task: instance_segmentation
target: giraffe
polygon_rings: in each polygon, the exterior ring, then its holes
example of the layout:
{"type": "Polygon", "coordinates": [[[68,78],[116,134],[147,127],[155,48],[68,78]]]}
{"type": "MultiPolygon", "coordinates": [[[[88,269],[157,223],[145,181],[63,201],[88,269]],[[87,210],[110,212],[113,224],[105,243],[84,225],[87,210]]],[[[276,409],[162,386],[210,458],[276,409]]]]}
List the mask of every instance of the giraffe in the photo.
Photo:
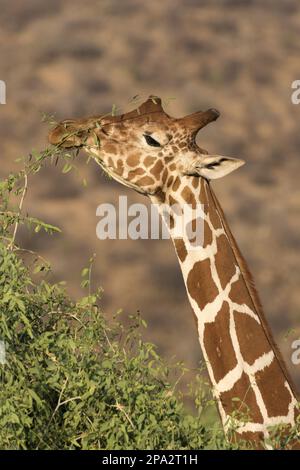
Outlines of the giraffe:
{"type": "Polygon", "coordinates": [[[197,112],[182,118],[171,118],[163,109],[161,101],[157,96],[150,96],[148,100],[132,111],[118,116],[104,115],[75,120],[71,119],[59,123],[49,134],[49,143],[65,148],[83,148],[114,179],[146,196],[160,208],[176,204],[182,207],[187,204],[193,207],[200,206],[203,235],[201,243],[193,247],[185,232],[179,237],[172,236],[172,216],[170,230],[185,284],[187,293],[195,318],[200,345],[225,432],[228,432],[234,421],[234,434],[239,439],[247,439],[257,447],[268,448],[267,442],[270,427],[280,424],[292,427],[298,414],[297,395],[282,358],[269,330],[251,274],[232,234],[220,205],[211,187],[211,180],[223,177],[243,165],[244,161],[233,158],[210,154],[196,144],[196,136],[199,130],[219,117],[219,113],[215,108],[197,112]]]}

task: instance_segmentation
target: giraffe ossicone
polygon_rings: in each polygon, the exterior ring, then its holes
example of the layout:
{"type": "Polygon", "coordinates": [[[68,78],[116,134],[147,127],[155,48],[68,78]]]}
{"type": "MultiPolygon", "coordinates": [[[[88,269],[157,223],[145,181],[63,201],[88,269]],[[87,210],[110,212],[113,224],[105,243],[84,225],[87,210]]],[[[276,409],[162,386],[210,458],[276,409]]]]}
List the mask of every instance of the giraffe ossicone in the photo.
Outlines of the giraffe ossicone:
{"type": "MultiPolygon", "coordinates": [[[[251,440],[258,446],[265,446],[271,426],[285,424],[293,427],[298,411],[297,396],[287,370],[270,332],[250,273],[229,228],[219,203],[211,188],[210,180],[222,177],[243,165],[243,160],[217,155],[210,155],[196,144],[196,136],[199,130],[217,119],[220,113],[214,109],[197,112],[182,118],[173,118],[164,112],[159,98],[151,95],[148,100],[135,110],[118,116],[103,115],[77,120],[70,119],[62,122],[49,134],[50,143],[66,148],[81,147],[108,173],[122,184],[150,197],[151,201],[161,208],[175,205],[196,207],[200,205],[203,235],[196,249],[191,249],[190,240],[184,231],[182,237],[172,237],[182,271],[189,300],[195,316],[199,340],[225,431],[234,420],[236,436],[251,440]]],[[[188,224],[195,224],[197,219],[191,219],[188,224]]]]}

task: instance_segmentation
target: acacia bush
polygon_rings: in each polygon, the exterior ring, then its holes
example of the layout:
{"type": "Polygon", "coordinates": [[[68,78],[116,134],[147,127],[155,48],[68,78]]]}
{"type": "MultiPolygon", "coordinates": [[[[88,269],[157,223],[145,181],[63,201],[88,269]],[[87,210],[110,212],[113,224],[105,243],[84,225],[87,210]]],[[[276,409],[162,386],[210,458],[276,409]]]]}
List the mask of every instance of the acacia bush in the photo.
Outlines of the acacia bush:
{"type": "Polygon", "coordinates": [[[167,378],[169,370],[157,355],[153,345],[142,342],[138,332],[140,323],[139,318],[133,319],[131,324],[126,330],[116,318],[110,325],[106,322],[97,305],[97,295],[92,294],[72,303],[59,284],[51,285],[43,279],[37,284],[32,281],[27,269],[15,252],[8,251],[2,244],[0,251],[0,283],[1,337],[6,346],[5,363],[1,367],[0,424],[0,449],[71,449],[202,448],[209,445],[210,434],[201,423],[200,418],[186,413],[182,403],[176,396],[167,378]]]}

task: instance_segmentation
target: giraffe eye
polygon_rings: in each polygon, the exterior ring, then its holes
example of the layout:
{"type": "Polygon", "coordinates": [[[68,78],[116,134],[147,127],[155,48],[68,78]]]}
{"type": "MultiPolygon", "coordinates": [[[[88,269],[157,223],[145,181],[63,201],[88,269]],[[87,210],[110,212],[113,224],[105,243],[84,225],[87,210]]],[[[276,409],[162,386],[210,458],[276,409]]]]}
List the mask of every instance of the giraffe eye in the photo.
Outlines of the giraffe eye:
{"type": "Polygon", "coordinates": [[[159,142],[149,135],[148,134],[144,134],[144,137],[146,141],[149,146],[158,147],[162,146],[161,145],[159,142]]]}

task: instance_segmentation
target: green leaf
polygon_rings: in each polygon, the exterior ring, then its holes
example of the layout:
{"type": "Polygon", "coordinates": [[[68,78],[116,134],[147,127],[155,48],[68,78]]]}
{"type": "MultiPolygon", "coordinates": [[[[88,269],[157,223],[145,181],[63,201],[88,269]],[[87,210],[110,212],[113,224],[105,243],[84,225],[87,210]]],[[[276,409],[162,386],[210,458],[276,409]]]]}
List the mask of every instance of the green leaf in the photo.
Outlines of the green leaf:
{"type": "Polygon", "coordinates": [[[88,275],[89,273],[89,268],[84,268],[81,272],[81,277],[84,277],[88,275]]]}
{"type": "Polygon", "coordinates": [[[37,394],[33,389],[28,388],[28,393],[33,399],[37,404],[37,405],[42,406],[43,404],[42,400],[40,398],[37,394]]]}
{"type": "Polygon", "coordinates": [[[62,173],[65,174],[71,171],[73,167],[74,166],[70,163],[65,163],[64,167],[63,165],[62,173]]]}

